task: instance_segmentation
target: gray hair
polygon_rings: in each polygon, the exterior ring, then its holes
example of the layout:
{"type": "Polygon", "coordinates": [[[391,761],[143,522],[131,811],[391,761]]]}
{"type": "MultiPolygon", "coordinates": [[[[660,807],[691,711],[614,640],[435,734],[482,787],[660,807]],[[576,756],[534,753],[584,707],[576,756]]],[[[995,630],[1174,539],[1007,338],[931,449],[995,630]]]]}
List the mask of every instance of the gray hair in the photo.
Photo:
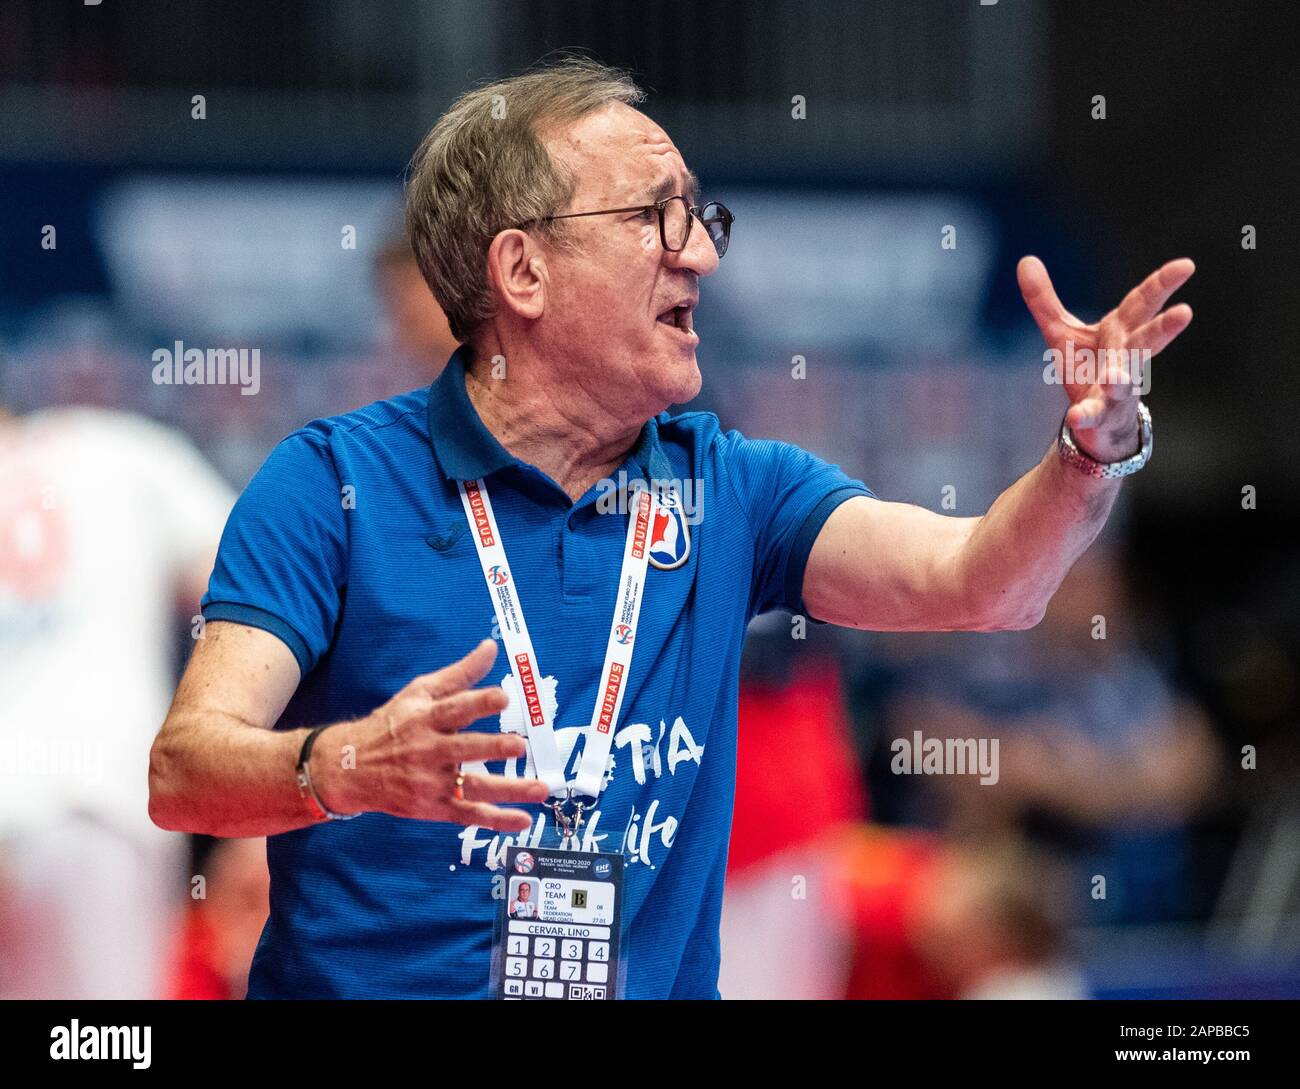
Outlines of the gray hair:
{"type": "MultiPolygon", "coordinates": [[[[491,241],[500,230],[559,212],[571,198],[577,181],[552,162],[542,142],[545,132],[616,102],[635,107],[645,95],[627,73],[582,57],[568,57],[507,79],[470,90],[458,98],[424,138],[411,161],[406,184],[406,227],[421,272],[447,317],[452,335],[462,342],[495,312],[484,260],[491,241]]],[[[562,243],[562,225],[542,222],[537,228],[549,240],[562,243]]]]}

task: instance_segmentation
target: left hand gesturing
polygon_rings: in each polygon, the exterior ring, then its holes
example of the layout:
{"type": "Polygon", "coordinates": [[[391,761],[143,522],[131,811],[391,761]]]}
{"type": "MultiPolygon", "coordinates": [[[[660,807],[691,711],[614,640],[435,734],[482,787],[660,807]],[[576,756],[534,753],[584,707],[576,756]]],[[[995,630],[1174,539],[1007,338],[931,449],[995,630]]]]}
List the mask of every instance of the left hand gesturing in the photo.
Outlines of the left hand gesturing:
{"type": "Polygon", "coordinates": [[[1022,294],[1049,347],[1060,353],[1057,359],[1075,358],[1074,375],[1063,368],[1063,383],[1071,403],[1065,418],[1080,448],[1103,463],[1134,455],[1138,447],[1137,405],[1139,380],[1134,363],[1144,349],[1154,357],[1190,324],[1193,312],[1187,304],[1179,304],[1161,312],[1164,302],[1196,271],[1192,260],[1184,258],[1168,262],[1127,294],[1120,305],[1097,322],[1088,325],[1063,308],[1042,261],[1027,255],[1017,265],[1017,277],[1022,294]],[[1081,351],[1091,352],[1092,372],[1079,365],[1081,351]]]}

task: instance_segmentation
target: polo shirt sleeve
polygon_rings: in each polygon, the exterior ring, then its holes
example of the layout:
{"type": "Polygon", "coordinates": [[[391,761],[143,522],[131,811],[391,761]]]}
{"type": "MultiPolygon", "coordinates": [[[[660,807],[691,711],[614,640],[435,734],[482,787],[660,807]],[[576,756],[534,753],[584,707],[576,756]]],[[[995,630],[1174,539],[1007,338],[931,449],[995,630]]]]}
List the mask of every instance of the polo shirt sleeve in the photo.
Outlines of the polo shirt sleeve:
{"type": "Polygon", "coordinates": [[[749,606],[750,617],[778,608],[806,615],[802,597],[803,576],[811,549],[825,521],[842,502],[855,496],[875,496],[864,483],[848,476],[838,467],[792,444],[773,440],[749,439],[733,429],[720,437],[727,474],[754,538],[755,558],[749,606]]]}
{"type": "Polygon", "coordinates": [[[206,620],[233,621],[265,630],[281,639],[293,653],[304,676],[313,669],[332,642],[344,594],[348,541],[344,495],[329,443],[320,432],[304,428],[279,443],[236,502],[222,536],[215,567],[200,609],[206,620]]]}

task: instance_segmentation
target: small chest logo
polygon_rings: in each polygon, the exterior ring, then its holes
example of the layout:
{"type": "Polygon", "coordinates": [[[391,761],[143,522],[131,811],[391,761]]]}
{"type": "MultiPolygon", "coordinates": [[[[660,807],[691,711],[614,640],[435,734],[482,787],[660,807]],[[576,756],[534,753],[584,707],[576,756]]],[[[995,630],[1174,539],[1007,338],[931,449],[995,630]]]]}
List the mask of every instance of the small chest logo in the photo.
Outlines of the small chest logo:
{"type": "Polygon", "coordinates": [[[691,546],[688,523],[682,512],[681,504],[672,493],[659,496],[650,533],[649,564],[661,570],[671,570],[682,566],[688,558],[691,546]]]}

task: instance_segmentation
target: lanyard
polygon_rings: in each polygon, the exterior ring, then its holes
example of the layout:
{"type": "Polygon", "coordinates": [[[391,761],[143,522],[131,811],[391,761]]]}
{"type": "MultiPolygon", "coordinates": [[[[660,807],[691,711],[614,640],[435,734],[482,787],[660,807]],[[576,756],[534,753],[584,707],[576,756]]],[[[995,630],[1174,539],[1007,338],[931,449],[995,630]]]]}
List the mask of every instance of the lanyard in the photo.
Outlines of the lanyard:
{"type": "Polygon", "coordinates": [[[552,804],[566,837],[576,833],[581,823],[582,802],[577,805],[577,823],[571,827],[561,814],[564,803],[575,798],[598,798],[603,788],[607,762],[630,670],[634,639],[647,575],[649,531],[657,503],[651,490],[637,488],[624,547],[617,598],[591,720],[585,731],[584,749],[572,783],[567,781],[555,736],[554,725],[540,693],[541,672],[483,478],[457,483],[514,677],[525,702],[524,715],[529,742],[538,775],[559,801],[552,804]]]}

